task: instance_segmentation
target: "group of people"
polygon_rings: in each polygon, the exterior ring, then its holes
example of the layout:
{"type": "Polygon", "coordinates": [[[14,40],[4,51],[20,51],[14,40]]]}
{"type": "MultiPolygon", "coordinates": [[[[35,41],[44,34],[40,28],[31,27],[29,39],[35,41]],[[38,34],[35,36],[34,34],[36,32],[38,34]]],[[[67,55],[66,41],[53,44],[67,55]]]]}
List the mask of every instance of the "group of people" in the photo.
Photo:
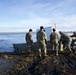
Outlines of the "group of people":
{"type": "MultiPolygon", "coordinates": [[[[72,40],[70,36],[65,33],[61,32],[62,31],[59,32],[60,36],[57,34],[59,33],[57,33],[55,28],[51,29],[54,31],[50,34],[50,42],[52,47],[53,48],[51,49],[56,51],[56,55],[58,56],[59,46],[60,43],[62,43],[64,47],[65,46],[72,54],[71,45],[72,40]]],[[[45,57],[46,55],[47,57],[47,36],[45,30],[43,26],[40,26],[40,30],[37,32],[36,36],[38,47],[39,52],[39,56],[42,56],[42,51],[45,57]]],[[[26,42],[29,48],[29,51],[32,50],[33,41],[32,38],[32,28],[31,30],[30,28],[28,33],[26,33],[26,39],[25,37],[26,41],[26,42]]],[[[48,33],[49,33],[49,32],[48,31],[48,33]]]]}

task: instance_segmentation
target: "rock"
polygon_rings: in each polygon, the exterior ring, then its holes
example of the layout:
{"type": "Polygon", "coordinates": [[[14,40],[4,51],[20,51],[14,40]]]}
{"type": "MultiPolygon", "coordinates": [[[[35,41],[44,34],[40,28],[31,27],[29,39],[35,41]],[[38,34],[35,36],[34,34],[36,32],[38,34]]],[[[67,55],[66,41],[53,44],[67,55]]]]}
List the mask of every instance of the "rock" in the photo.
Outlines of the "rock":
{"type": "MultiPolygon", "coordinates": [[[[41,56],[43,57],[37,57],[36,54],[33,54],[26,57],[26,55],[20,55],[22,56],[19,55],[13,56],[9,56],[13,58],[14,57],[16,59],[17,63],[17,64],[12,67],[8,72],[9,73],[6,72],[7,75],[75,75],[76,73],[76,57],[75,59],[76,55],[70,55],[69,53],[69,56],[66,52],[66,54],[59,54],[59,56],[55,56],[55,54],[54,53],[50,53],[52,54],[48,54],[50,55],[46,57],[41,56]]],[[[8,58],[7,55],[6,57],[8,58]]]]}

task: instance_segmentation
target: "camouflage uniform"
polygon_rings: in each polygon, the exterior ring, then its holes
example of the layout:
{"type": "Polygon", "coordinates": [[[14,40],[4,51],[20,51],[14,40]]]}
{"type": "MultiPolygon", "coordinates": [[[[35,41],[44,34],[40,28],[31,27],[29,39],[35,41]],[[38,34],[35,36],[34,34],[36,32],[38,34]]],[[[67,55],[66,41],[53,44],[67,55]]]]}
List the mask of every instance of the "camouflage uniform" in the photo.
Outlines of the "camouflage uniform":
{"type": "Polygon", "coordinates": [[[29,31],[27,34],[26,32],[26,37],[25,37],[28,48],[30,51],[32,48],[33,43],[32,36],[32,35],[29,31]]]}
{"type": "Polygon", "coordinates": [[[37,38],[38,46],[40,55],[41,57],[41,51],[44,51],[44,55],[46,56],[46,52],[47,54],[46,49],[46,43],[47,39],[46,32],[45,32],[42,30],[41,30],[37,32],[37,38]]]}
{"type": "Polygon", "coordinates": [[[50,41],[52,46],[52,50],[56,50],[56,55],[58,55],[58,46],[59,36],[58,35],[55,31],[51,33],[50,37],[50,41]]]}
{"type": "Polygon", "coordinates": [[[71,48],[72,38],[68,35],[66,33],[60,32],[61,37],[60,40],[64,46],[66,46],[70,51],[71,52],[72,52],[71,48]]]}

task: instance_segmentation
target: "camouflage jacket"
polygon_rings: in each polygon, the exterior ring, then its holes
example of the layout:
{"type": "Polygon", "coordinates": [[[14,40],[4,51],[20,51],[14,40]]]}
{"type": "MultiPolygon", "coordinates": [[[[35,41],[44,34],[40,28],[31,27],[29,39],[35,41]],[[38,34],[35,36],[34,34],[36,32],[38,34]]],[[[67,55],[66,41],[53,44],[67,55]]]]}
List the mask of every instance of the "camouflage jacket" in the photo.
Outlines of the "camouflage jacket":
{"type": "Polygon", "coordinates": [[[44,43],[48,40],[47,39],[46,32],[45,32],[41,30],[37,32],[37,42],[44,43]]]}
{"type": "Polygon", "coordinates": [[[32,34],[29,32],[27,33],[26,34],[26,38],[25,36],[26,42],[27,44],[31,45],[33,42],[32,38],[32,34]]]}
{"type": "Polygon", "coordinates": [[[50,36],[50,42],[57,41],[58,42],[59,41],[59,37],[57,33],[56,32],[52,32],[50,36]]]}

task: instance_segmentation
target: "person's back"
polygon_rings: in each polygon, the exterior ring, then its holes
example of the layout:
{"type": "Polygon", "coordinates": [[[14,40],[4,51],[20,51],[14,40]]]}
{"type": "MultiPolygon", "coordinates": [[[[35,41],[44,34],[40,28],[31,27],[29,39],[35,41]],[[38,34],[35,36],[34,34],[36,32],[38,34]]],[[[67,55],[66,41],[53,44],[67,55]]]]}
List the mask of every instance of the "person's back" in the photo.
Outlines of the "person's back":
{"type": "Polygon", "coordinates": [[[55,32],[53,32],[50,37],[51,42],[52,41],[57,40],[59,40],[59,37],[57,33],[55,32]]]}
{"type": "Polygon", "coordinates": [[[38,42],[43,43],[45,43],[46,35],[44,31],[40,30],[37,34],[37,38],[38,42]]]}
{"type": "Polygon", "coordinates": [[[43,26],[41,26],[39,31],[37,33],[37,41],[39,49],[39,54],[40,52],[39,56],[41,56],[41,51],[44,51],[44,55],[46,56],[46,45],[45,40],[47,40],[47,38],[46,34],[43,30],[43,26]]]}
{"type": "Polygon", "coordinates": [[[71,37],[65,33],[64,34],[64,38],[68,41],[72,41],[71,37]]]}
{"type": "Polygon", "coordinates": [[[32,37],[32,28],[31,30],[30,28],[28,33],[26,33],[26,37],[25,38],[28,48],[28,49],[32,49],[33,42],[32,37]]]}
{"type": "Polygon", "coordinates": [[[60,41],[62,41],[62,44],[67,47],[70,51],[71,52],[72,52],[71,48],[71,44],[72,40],[70,36],[67,34],[60,31],[61,32],[59,32],[61,36],[60,41]]]}
{"type": "Polygon", "coordinates": [[[29,44],[30,44],[30,43],[32,36],[29,32],[27,33],[26,34],[26,43],[29,44]]]}
{"type": "Polygon", "coordinates": [[[71,37],[67,34],[63,32],[61,32],[61,41],[62,39],[64,43],[65,42],[67,45],[69,41],[72,41],[71,37]]]}
{"type": "Polygon", "coordinates": [[[55,50],[56,51],[56,55],[58,55],[58,45],[59,37],[57,33],[54,31],[56,31],[53,27],[53,31],[50,36],[50,42],[52,46],[52,50],[55,50]]]}

